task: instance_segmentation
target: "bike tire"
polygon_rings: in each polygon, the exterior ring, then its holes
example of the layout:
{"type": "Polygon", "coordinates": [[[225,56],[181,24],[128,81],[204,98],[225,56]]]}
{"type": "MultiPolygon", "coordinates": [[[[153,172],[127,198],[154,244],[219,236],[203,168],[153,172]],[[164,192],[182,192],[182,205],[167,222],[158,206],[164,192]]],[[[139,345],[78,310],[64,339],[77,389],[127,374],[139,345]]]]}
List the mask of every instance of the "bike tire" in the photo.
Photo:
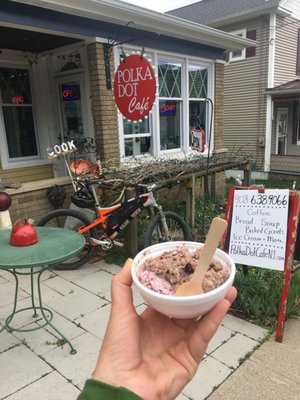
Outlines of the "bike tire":
{"type": "Polygon", "coordinates": [[[144,246],[147,247],[158,243],[170,241],[176,241],[183,240],[187,241],[192,240],[188,224],[184,221],[182,217],[174,212],[170,211],[166,211],[164,214],[166,218],[167,224],[170,231],[170,236],[166,236],[165,232],[163,232],[161,218],[160,214],[156,214],[150,222],[145,232],[144,239],[144,246]]]}
{"type": "MultiPolygon", "coordinates": [[[[37,226],[48,226],[60,228],[65,229],[71,229],[76,230],[80,227],[88,225],[91,223],[90,219],[82,213],[75,210],[67,209],[57,209],[46,214],[38,221],[37,226]]],[[[86,244],[82,251],[73,256],[69,259],[65,261],[58,264],[53,265],[52,267],[57,270],[73,270],[77,269],[87,262],[92,256],[96,248],[90,244],[86,243],[86,244]]],[[[92,228],[83,235],[87,237],[91,236],[95,237],[97,236],[97,232],[95,228],[92,228]]]]}

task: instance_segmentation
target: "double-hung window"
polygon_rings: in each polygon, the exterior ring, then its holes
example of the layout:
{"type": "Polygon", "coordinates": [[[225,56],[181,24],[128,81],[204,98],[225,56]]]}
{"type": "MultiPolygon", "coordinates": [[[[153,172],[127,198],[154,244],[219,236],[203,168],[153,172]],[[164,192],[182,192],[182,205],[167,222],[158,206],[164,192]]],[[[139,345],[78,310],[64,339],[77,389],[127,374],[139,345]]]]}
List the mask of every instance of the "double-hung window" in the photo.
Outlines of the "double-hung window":
{"type": "MultiPolygon", "coordinates": [[[[229,52],[229,61],[235,61],[244,60],[246,56],[246,49],[244,48],[245,49],[233,51],[229,52]]],[[[230,32],[230,33],[234,34],[243,38],[246,38],[246,29],[242,29],[238,30],[230,32]]]]}
{"type": "Polygon", "coordinates": [[[181,62],[165,59],[158,59],[159,101],[159,112],[160,134],[160,150],[180,149],[182,145],[182,139],[181,135],[182,127],[182,64],[181,62]]]}
{"type": "Polygon", "coordinates": [[[208,108],[207,109],[208,87],[208,80],[209,68],[204,65],[196,63],[189,63],[188,68],[189,96],[189,124],[190,130],[194,128],[205,131],[210,134],[210,127],[207,126],[208,108]]]}
{"type": "Polygon", "coordinates": [[[28,69],[0,67],[0,99],[1,113],[0,118],[2,127],[4,132],[4,141],[1,146],[5,153],[4,159],[9,163],[15,164],[21,161],[32,159],[38,157],[38,148],[35,129],[29,73],[28,69]]]}
{"type": "Polygon", "coordinates": [[[213,78],[213,64],[199,59],[154,52],[151,56],[151,63],[155,71],[157,90],[156,99],[151,111],[147,117],[138,121],[130,121],[120,116],[121,138],[122,136],[121,153],[123,157],[148,155],[156,157],[168,154],[179,153],[185,154],[191,150],[191,128],[201,129],[210,134],[212,109],[209,105],[208,98],[212,98],[213,78]]]}

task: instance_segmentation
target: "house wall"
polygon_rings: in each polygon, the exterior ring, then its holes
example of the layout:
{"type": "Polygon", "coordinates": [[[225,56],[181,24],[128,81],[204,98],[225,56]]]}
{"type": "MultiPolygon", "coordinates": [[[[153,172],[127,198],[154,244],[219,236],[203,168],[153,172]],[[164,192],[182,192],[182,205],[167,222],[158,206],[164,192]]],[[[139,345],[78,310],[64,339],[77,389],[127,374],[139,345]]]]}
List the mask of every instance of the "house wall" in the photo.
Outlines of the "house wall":
{"type": "MultiPolygon", "coordinates": [[[[88,45],[88,65],[90,80],[91,103],[94,126],[95,137],[99,148],[99,156],[103,166],[107,165],[112,162],[118,163],[120,159],[119,134],[117,111],[113,95],[112,89],[107,89],[106,82],[104,59],[104,45],[101,43],[93,43],[88,45]]],[[[113,78],[114,62],[113,51],[110,60],[111,78],[113,78]]]]}
{"type": "Polygon", "coordinates": [[[249,155],[257,162],[253,169],[263,170],[264,162],[264,147],[260,147],[258,137],[265,136],[266,122],[266,103],[264,93],[267,83],[267,70],[268,60],[267,56],[268,46],[268,20],[264,17],[259,18],[221,27],[218,28],[231,32],[239,29],[256,30],[256,38],[257,44],[255,56],[247,58],[243,60],[227,63],[225,67],[224,90],[224,146],[231,151],[249,155]]]}
{"type": "Polygon", "coordinates": [[[286,18],[281,17],[277,17],[276,30],[275,53],[274,85],[274,87],[285,83],[300,77],[296,73],[297,47],[298,30],[300,26],[300,22],[295,19],[290,17],[286,18]]]}
{"type": "Polygon", "coordinates": [[[29,182],[35,180],[39,180],[48,179],[52,178],[52,165],[42,165],[40,166],[36,166],[24,168],[15,168],[3,170],[0,165],[0,177],[3,182],[11,182],[13,181],[19,183],[29,182]]]}

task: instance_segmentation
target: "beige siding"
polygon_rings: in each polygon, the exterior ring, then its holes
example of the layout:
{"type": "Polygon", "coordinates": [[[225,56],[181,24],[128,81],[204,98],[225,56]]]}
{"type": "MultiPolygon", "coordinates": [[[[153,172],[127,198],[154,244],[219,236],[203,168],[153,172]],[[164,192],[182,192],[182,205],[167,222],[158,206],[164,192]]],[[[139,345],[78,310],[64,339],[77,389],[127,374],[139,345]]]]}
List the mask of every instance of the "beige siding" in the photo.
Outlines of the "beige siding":
{"type": "Polygon", "coordinates": [[[298,28],[300,28],[300,22],[292,18],[287,18],[277,17],[276,30],[275,53],[274,87],[295,79],[300,79],[296,74],[297,45],[298,28]]]}
{"type": "Polygon", "coordinates": [[[255,20],[249,20],[245,24],[233,25],[219,28],[229,31],[245,28],[248,30],[256,29],[256,40],[257,42],[256,55],[240,61],[231,62],[225,66],[225,74],[224,91],[225,95],[224,104],[224,146],[229,148],[232,151],[238,151],[251,156],[255,160],[257,170],[263,169],[264,155],[264,148],[258,145],[258,137],[265,135],[266,103],[264,93],[267,83],[267,50],[268,26],[264,18],[260,18],[255,20]]]}
{"type": "Polygon", "coordinates": [[[18,168],[2,170],[0,166],[0,178],[5,182],[15,182],[22,183],[41,180],[53,178],[52,169],[52,165],[41,165],[43,166],[38,166],[23,168],[18,168]]]}

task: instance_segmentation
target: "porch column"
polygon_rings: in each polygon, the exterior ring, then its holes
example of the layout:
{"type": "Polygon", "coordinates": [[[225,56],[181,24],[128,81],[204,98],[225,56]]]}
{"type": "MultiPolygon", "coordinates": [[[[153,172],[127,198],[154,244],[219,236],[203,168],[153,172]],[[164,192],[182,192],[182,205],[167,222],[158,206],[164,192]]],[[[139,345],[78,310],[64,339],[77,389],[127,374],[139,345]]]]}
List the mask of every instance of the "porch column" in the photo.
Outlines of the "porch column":
{"type": "MultiPolygon", "coordinates": [[[[90,80],[91,102],[92,111],[96,141],[99,148],[99,153],[98,155],[103,166],[114,165],[119,164],[120,160],[118,122],[117,112],[112,89],[108,90],[106,87],[106,81],[104,59],[104,44],[95,42],[88,45],[87,49],[88,57],[88,65],[90,80]]],[[[114,64],[113,53],[110,60],[110,65],[111,71],[114,71],[114,64]]]]}

